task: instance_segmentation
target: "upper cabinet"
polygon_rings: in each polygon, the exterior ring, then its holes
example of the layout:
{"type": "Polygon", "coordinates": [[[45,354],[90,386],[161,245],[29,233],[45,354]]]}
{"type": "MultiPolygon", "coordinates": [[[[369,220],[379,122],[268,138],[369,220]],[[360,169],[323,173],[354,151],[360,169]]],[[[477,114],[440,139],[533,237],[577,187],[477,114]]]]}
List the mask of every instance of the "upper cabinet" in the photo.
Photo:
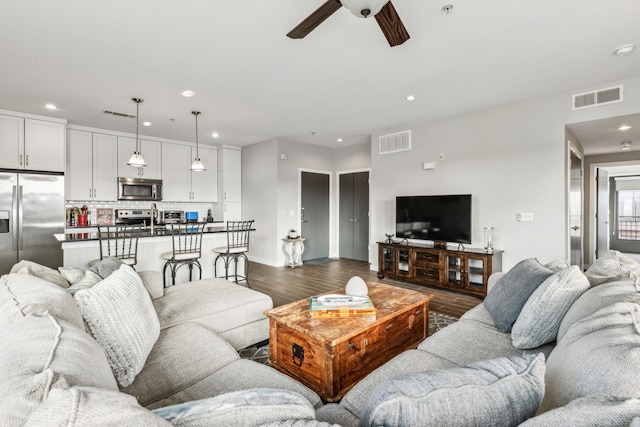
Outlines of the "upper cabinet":
{"type": "Polygon", "coordinates": [[[3,154],[0,159],[0,167],[4,168],[59,172],[65,172],[65,124],[61,122],[48,121],[14,116],[0,115],[0,144],[3,154]]]}
{"type": "Polygon", "coordinates": [[[67,138],[67,169],[65,183],[67,200],[109,201],[117,201],[117,136],[69,129],[67,138]]]}
{"type": "Polygon", "coordinates": [[[152,141],[140,139],[141,153],[147,165],[146,167],[140,168],[134,167],[127,165],[129,159],[135,150],[136,144],[135,138],[123,137],[118,137],[118,165],[117,172],[119,177],[145,178],[148,179],[162,179],[161,166],[161,143],[156,141],[152,141]]]}
{"type": "Polygon", "coordinates": [[[219,173],[219,196],[217,200],[227,202],[241,202],[241,150],[237,148],[221,147],[219,150],[218,167],[219,173]]]}
{"type": "Polygon", "coordinates": [[[217,149],[199,147],[199,156],[207,171],[199,172],[191,172],[190,167],[196,155],[196,147],[167,143],[162,143],[162,159],[163,201],[176,202],[205,202],[209,203],[217,201],[217,149]]]}

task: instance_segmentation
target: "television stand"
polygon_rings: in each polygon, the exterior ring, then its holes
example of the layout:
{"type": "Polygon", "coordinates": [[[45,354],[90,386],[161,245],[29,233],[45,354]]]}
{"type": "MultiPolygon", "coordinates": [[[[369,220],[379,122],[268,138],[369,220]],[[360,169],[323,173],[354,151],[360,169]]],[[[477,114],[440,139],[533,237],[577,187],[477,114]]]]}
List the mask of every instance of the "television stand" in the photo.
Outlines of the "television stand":
{"type": "Polygon", "coordinates": [[[394,243],[378,242],[378,277],[382,279],[386,276],[415,283],[451,290],[482,297],[486,296],[488,279],[492,273],[502,271],[502,251],[496,250],[490,253],[480,249],[466,248],[448,249],[445,243],[443,248],[441,243],[431,244],[419,244],[409,243],[401,245],[394,243]]]}

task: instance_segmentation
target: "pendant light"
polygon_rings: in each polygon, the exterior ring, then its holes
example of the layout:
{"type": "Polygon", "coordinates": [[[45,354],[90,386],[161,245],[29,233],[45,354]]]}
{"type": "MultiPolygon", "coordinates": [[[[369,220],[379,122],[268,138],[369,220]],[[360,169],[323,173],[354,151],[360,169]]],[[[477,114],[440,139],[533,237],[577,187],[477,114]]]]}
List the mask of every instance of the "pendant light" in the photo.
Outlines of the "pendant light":
{"type": "Polygon", "coordinates": [[[207,170],[199,157],[198,131],[198,116],[202,113],[198,111],[192,111],[192,113],[195,117],[196,131],[196,157],[193,162],[190,169],[194,172],[201,172],[207,170]]]}
{"type": "Polygon", "coordinates": [[[140,146],[138,130],[139,124],[139,107],[140,103],[145,102],[139,98],[132,98],[133,101],[136,102],[136,145],[134,153],[131,156],[127,164],[127,165],[140,168],[146,166],[146,162],[142,156],[140,146]]]}

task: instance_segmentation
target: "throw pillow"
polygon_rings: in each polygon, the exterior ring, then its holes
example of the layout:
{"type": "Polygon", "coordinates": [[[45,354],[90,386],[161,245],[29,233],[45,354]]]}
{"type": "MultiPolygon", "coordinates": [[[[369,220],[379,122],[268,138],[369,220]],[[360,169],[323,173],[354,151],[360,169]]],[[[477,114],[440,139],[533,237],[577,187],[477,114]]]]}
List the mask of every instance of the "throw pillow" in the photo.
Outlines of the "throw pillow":
{"type": "Polygon", "coordinates": [[[131,384],[136,376],[142,369],[147,358],[159,336],[160,328],[159,321],[150,297],[139,276],[130,266],[122,265],[118,270],[91,288],[78,291],[74,297],[80,308],[88,330],[106,352],[113,373],[122,388],[131,384]]]}
{"type": "Polygon", "coordinates": [[[23,260],[14,265],[10,271],[12,273],[35,276],[55,284],[64,288],[68,288],[70,284],[58,271],[31,261],[23,260]]]}
{"type": "Polygon", "coordinates": [[[536,288],[554,272],[542,265],[534,258],[530,258],[519,262],[503,276],[499,280],[487,295],[484,301],[484,305],[490,313],[494,320],[497,330],[501,332],[509,332],[520,313],[523,307],[536,288]]]}
{"type": "Polygon", "coordinates": [[[171,426],[165,420],[139,405],[134,397],[117,391],[81,386],[64,389],[51,390],[48,397],[28,418],[25,427],[54,426],[86,427],[155,426],[171,426]]]}
{"type": "Polygon", "coordinates": [[[89,270],[95,273],[101,277],[101,278],[105,279],[114,272],[118,270],[124,263],[120,259],[113,257],[106,257],[100,261],[96,264],[89,268],[89,270]]]}
{"type": "Polygon", "coordinates": [[[591,286],[596,286],[608,282],[622,279],[632,277],[636,279],[640,276],[640,264],[618,251],[609,250],[599,258],[589,267],[585,273],[591,283],[591,286]]]}
{"type": "Polygon", "coordinates": [[[632,420],[640,414],[640,399],[623,399],[610,396],[588,396],[574,400],[562,407],[544,413],[528,420],[518,427],[576,426],[587,427],[616,426],[625,427],[630,426],[632,420]]]}
{"type": "Polygon", "coordinates": [[[555,341],[562,319],[571,306],[590,286],[588,279],[576,265],[555,272],[542,283],[533,293],[526,303],[513,326],[511,334],[513,346],[518,349],[531,349],[555,341]]]}
{"type": "Polygon", "coordinates": [[[298,419],[311,420],[315,419],[315,408],[300,394],[292,391],[281,389],[249,389],[243,391],[227,393],[214,397],[161,408],[153,411],[175,426],[232,426],[236,425],[249,426],[258,426],[275,421],[289,419],[298,419]]]}
{"type": "Polygon", "coordinates": [[[389,379],[377,386],[369,397],[360,425],[365,426],[412,426],[423,425],[474,426],[496,425],[511,426],[516,425],[534,415],[544,393],[544,374],[545,370],[544,355],[540,353],[534,356],[491,359],[453,368],[400,375],[389,379]]]}
{"type": "Polygon", "coordinates": [[[71,285],[67,290],[73,295],[80,290],[84,289],[88,289],[92,287],[96,284],[103,280],[98,274],[90,270],[86,270],[84,275],[82,279],[75,283],[71,285]]]}
{"type": "Polygon", "coordinates": [[[76,283],[82,279],[85,275],[85,269],[81,268],[73,267],[59,267],[58,270],[63,277],[72,285],[76,283]]]}
{"type": "Polygon", "coordinates": [[[622,398],[637,398],[640,394],[640,326],[640,303],[620,302],[603,308],[586,318],[572,325],[548,357],[545,376],[546,392],[539,410],[540,413],[564,406],[576,398],[592,395],[615,396],[622,398]]]}

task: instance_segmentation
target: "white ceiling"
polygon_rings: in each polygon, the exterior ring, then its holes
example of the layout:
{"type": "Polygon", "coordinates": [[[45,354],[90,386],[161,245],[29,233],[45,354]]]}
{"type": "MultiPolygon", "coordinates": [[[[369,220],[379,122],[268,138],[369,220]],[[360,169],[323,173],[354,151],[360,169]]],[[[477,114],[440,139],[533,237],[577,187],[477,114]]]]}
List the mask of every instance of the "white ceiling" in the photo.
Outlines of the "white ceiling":
{"type": "Polygon", "coordinates": [[[200,143],[242,145],[278,138],[336,147],[367,141],[370,133],[377,129],[402,129],[409,124],[541,96],[587,88],[640,74],[640,51],[622,58],[612,54],[615,48],[632,42],[640,47],[640,0],[441,0],[392,0],[411,37],[405,44],[390,49],[374,19],[358,19],[342,8],[302,40],[292,40],[284,35],[326,0],[83,0],[16,0],[3,2],[0,17],[0,109],[66,118],[72,124],[134,133],[136,121],[103,114],[103,110],[136,114],[132,97],[143,97],[139,119],[154,123],[140,132],[147,135],[183,140],[195,140],[192,109],[203,111],[199,119],[200,143]],[[453,14],[444,14],[440,8],[449,2],[454,5],[453,14]],[[60,108],[53,113],[43,109],[49,101],[60,108]],[[193,98],[182,98],[181,92],[188,89],[197,93],[193,98]],[[411,103],[404,100],[410,93],[418,98],[411,103]],[[214,130],[221,134],[217,141],[209,136],[214,130]]]}

